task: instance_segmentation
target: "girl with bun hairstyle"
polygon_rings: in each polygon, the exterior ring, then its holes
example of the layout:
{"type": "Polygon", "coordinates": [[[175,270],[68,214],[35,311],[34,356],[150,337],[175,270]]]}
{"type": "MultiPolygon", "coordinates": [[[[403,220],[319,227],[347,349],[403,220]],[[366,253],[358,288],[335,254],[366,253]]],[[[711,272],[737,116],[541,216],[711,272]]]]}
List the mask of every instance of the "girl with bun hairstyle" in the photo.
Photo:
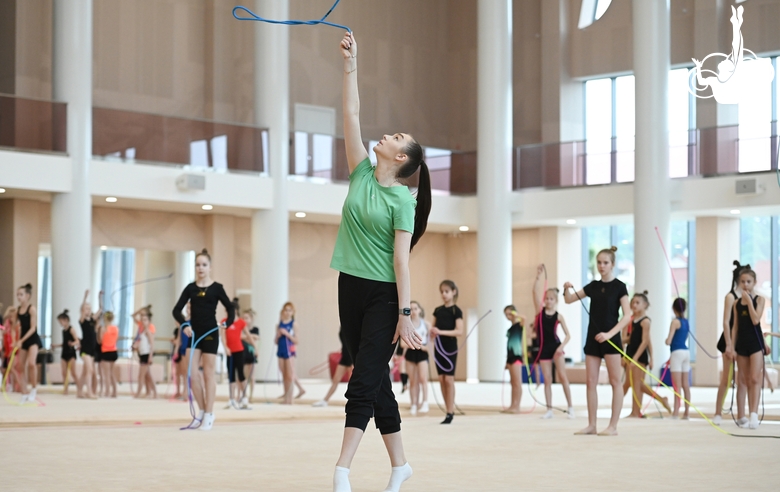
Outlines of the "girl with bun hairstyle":
{"type": "Polygon", "coordinates": [[[20,304],[17,310],[17,319],[20,326],[19,338],[15,345],[19,352],[20,362],[23,369],[22,392],[23,396],[21,402],[35,402],[37,393],[37,355],[42,346],[41,340],[37,332],[37,310],[31,303],[32,285],[28,283],[17,289],[16,297],[20,304]],[[28,390],[28,383],[32,386],[32,390],[28,390]]]}
{"type": "MultiPolygon", "coordinates": [[[[717,345],[717,349],[722,355],[722,369],[717,394],[716,407],[713,422],[719,426],[722,421],[722,409],[728,387],[731,383],[730,376],[735,376],[732,365],[736,362],[736,354],[732,337],[732,328],[734,320],[733,308],[735,303],[742,295],[742,291],[739,280],[741,271],[745,268],[750,268],[750,265],[742,266],[738,260],[733,260],[734,267],[730,289],[724,298],[723,331],[717,345]]],[[[739,414],[744,411],[747,394],[746,388],[742,385],[737,385],[737,392],[736,396],[739,414]]]]}
{"type": "Polygon", "coordinates": [[[79,344],[81,353],[82,363],[82,372],[77,387],[77,397],[84,398],[86,393],[86,398],[93,399],[97,399],[92,382],[93,378],[94,362],[97,351],[97,334],[96,329],[97,321],[100,317],[102,313],[102,291],[99,297],[99,309],[93,314],[91,306],[88,302],[89,290],[86,290],[81,307],[80,322],[82,337],[79,344]]]}
{"type": "Polygon", "coordinates": [[[534,307],[537,314],[535,324],[536,338],[539,342],[539,359],[544,378],[545,396],[547,411],[542,418],[547,419],[553,418],[552,403],[552,365],[554,362],[557,376],[561,383],[567,402],[569,419],[575,418],[569,383],[566,372],[564,349],[571,338],[564,317],[557,312],[558,294],[558,288],[550,288],[544,291],[542,277],[545,267],[541,263],[537,268],[537,273],[532,292],[534,307]],[[558,337],[557,332],[558,325],[562,328],[564,335],[563,343],[558,337]]]}
{"type": "Polygon", "coordinates": [[[61,362],[61,366],[63,382],[63,394],[68,396],[69,384],[69,376],[71,376],[75,386],[77,385],[78,378],[75,365],[76,365],[77,352],[79,345],[79,341],[78,334],[71,325],[67,308],[62,313],[57,316],[57,320],[62,328],[61,362]]]}
{"type": "MultiPolygon", "coordinates": [[[[632,320],[628,335],[628,344],[625,350],[626,354],[643,367],[652,369],[653,365],[652,350],[650,331],[651,327],[651,320],[646,315],[646,311],[649,307],[648,291],[641,293],[636,293],[631,300],[632,320]]],[[[626,370],[626,378],[623,389],[624,393],[631,387],[633,394],[632,411],[629,417],[642,418],[641,407],[642,397],[646,394],[654,398],[662,404],[668,412],[672,412],[666,397],[661,397],[645,384],[645,372],[625,358],[622,362],[626,370]]]]}
{"type": "Polygon", "coordinates": [[[588,426],[577,433],[579,435],[591,435],[597,433],[597,418],[598,400],[597,387],[602,358],[605,360],[612,390],[612,413],[608,427],[598,435],[617,436],[617,426],[624,395],[621,380],[621,357],[617,349],[606,342],[611,339],[615,346],[621,347],[621,333],[630,321],[630,304],[626,285],[615,277],[614,272],[616,246],[599,251],[596,258],[597,270],[602,278],[593,281],[577,292],[570,281],[564,284],[564,300],[568,304],[580,301],[586,297],[591,298],[589,326],[584,349],[586,357],[586,375],[588,418],[588,426]]]}
{"type": "Polygon", "coordinates": [[[119,332],[118,327],[113,324],[114,319],[114,315],[111,311],[107,311],[104,315],[98,334],[98,340],[101,345],[102,355],[100,363],[101,378],[103,382],[103,396],[106,397],[116,398],[117,390],[117,384],[114,372],[114,365],[118,358],[117,343],[119,332]]]}
{"type": "Polygon", "coordinates": [[[187,303],[190,302],[191,325],[182,328],[188,337],[195,337],[196,346],[190,355],[192,359],[190,365],[196,369],[192,375],[192,392],[199,409],[188,428],[207,431],[212,429],[214,421],[213,407],[216,393],[216,381],[215,377],[216,355],[224,328],[233,324],[235,317],[234,307],[223,286],[211,279],[211,258],[205,247],[195,258],[196,281],[185,287],[172,313],[175,320],[181,325],[186,321],[182,312],[187,303]],[[222,303],[227,312],[227,318],[225,323],[218,325],[216,317],[217,303],[222,303]],[[203,368],[201,380],[197,367],[203,368]],[[211,331],[219,325],[219,333],[211,331]]]}

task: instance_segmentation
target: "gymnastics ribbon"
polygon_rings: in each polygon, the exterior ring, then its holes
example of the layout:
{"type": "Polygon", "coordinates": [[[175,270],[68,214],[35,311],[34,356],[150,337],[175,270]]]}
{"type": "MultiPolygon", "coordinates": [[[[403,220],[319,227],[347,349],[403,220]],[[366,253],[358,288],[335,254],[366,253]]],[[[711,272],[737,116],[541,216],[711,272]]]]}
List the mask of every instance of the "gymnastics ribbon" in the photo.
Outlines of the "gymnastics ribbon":
{"type": "Polygon", "coordinates": [[[257,21],[271,24],[295,26],[296,25],[316,25],[320,24],[338,28],[351,32],[351,30],[346,26],[326,21],[326,19],[333,11],[341,0],[336,0],[335,2],[324,16],[318,20],[278,20],[268,19],[261,17],[245,7],[241,6],[237,6],[231,11],[235,19],[243,21],[257,21]],[[237,12],[242,12],[249,17],[239,16],[237,12]]]}

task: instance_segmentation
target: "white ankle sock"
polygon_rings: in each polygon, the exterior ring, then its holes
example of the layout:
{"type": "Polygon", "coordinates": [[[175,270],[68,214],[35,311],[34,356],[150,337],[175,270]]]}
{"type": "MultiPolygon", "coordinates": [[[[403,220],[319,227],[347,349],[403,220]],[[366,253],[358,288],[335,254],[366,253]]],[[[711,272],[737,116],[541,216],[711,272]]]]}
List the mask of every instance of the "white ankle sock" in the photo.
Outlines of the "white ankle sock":
{"type": "Polygon", "coordinates": [[[349,481],[349,475],[351,469],[337,466],[335,468],[333,480],[333,492],[351,492],[351,485],[349,481]]]}
{"type": "Polygon", "coordinates": [[[413,471],[408,462],[401,467],[392,467],[392,473],[388,484],[384,492],[399,492],[402,484],[412,476],[413,471]]]}
{"type": "Polygon", "coordinates": [[[202,423],[198,429],[202,431],[208,431],[212,429],[215,418],[213,413],[204,413],[202,423]]]}

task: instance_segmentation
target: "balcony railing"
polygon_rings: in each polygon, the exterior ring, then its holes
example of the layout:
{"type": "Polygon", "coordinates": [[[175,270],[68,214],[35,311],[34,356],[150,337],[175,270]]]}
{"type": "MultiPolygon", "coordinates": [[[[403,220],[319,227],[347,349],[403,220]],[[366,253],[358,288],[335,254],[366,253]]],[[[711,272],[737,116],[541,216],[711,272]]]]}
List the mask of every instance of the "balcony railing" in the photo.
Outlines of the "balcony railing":
{"type": "Polygon", "coordinates": [[[265,172],[265,160],[268,138],[267,130],[250,126],[194,119],[190,119],[95,107],[93,111],[93,155],[130,161],[184,165],[203,170],[265,172]]]}
{"type": "Polygon", "coordinates": [[[67,135],[66,130],[66,105],[63,103],[5,95],[0,95],[0,147],[4,147],[34,151],[65,152],[67,135]]]}

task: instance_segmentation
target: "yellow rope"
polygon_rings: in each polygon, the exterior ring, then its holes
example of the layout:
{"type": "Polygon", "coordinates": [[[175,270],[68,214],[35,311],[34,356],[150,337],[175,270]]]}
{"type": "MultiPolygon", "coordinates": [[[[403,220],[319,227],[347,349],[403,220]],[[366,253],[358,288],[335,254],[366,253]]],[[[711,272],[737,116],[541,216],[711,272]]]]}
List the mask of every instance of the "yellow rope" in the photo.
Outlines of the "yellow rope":
{"type": "MultiPolygon", "coordinates": [[[[19,348],[14,348],[14,349],[9,360],[9,364],[4,375],[2,382],[2,392],[5,400],[9,403],[18,406],[24,406],[29,407],[34,406],[38,406],[37,402],[22,403],[15,401],[8,397],[6,390],[6,384],[8,375],[10,371],[13,366],[15,355],[19,348]]],[[[22,382],[26,385],[26,381],[22,382]]]]}
{"type": "Polygon", "coordinates": [[[609,339],[606,341],[615,348],[622,355],[626,358],[633,364],[638,367],[654,380],[667,389],[671,391],[683,401],[696,411],[706,421],[715,429],[725,435],[731,435],[730,433],[722,429],[714,423],[708,417],[689,401],[672,388],[671,388],[653,374],[627,355],[621,348],[616,345],[609,339]]]}

